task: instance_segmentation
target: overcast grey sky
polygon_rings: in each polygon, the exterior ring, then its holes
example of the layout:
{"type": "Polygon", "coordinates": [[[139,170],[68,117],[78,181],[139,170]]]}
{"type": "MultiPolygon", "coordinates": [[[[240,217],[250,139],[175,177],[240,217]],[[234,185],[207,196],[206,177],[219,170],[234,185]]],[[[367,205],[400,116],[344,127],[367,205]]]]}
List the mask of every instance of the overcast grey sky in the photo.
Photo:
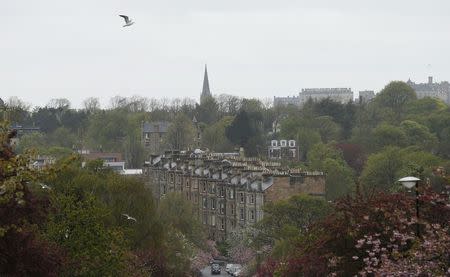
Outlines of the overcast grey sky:
{"type": "Polygon", "coordinates": [[[425,82],[428,75],[433,74],[436,80],[450,80],[450,0],[332,0],[328,1],[248,0],[82,0],[71,1],[54,0],[1,0],[0,5],[0,97],[17,96],[34,105],[44,105],[52,98],[67,98],[78,107],[84,98],[98,96],[105,105],[111,96],[184,97],[198,98],[201,92],[204,64],[208,63],[211,91],[215,94],[225,93],[251,97],[272,97],[276,95],[294,95],[304,87],[351,87],[354,91],[369,89],[379,91],[389,80],[411,80],[425,82]],[[137,22],[132,27],[122,28],[123,22],[117,14],[127,14],[137,22]]]}

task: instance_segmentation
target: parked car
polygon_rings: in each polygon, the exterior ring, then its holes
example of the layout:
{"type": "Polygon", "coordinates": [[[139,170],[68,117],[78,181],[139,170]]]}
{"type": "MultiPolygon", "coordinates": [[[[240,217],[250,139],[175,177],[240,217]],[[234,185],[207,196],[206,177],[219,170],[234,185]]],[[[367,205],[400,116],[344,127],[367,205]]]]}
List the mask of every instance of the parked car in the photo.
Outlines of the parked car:
{"type": "Polygon", "coordinates": [[[211,273],[212,275],[217,274],[221,274],[221,268],[219,264],[217,263],[212,263],[211,266],[211,273]]]}
{"type": "Polygon", "coordinates": [[[242,266],[239,264],[234,264],[231,268],[229,274],[233,276],[239,276],[240,272],[241,272],[242,266]]]}
{"type": "Polygon", "coordinates": [[[234,264],[228,263],[230,264],[226,264],[225,271],[228,273],[230,273],[231,269],[233,268],[234,264]]]}

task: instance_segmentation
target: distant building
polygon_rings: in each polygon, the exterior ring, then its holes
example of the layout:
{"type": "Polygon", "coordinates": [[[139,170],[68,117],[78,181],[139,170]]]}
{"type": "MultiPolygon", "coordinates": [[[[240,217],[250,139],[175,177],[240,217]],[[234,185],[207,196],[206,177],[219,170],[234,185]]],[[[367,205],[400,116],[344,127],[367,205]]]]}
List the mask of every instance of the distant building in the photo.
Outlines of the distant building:
{"type": "Polygon", "coordinates": [[[301,107],[310,99],[314,101],[320,101],[328,98],[334,101],[344,104],[353,101],[353,91],[349,88],[305,88],[307,89],[302,89],[298,96],[288,97],[274,97],[274,106],[282,106],[293,105],[301,107]]]}
{"type": "Polygon", "coordinates": [[[426,97],[436,98],[441,100],[450,105],[450,82],[444,81],[439,83],[433,82],[433,78],[431,75],[428,79],[428,83],[415,83],[408,79],[407,83],[416,93],[419,99],[426,97]]]}
{"type": "Polygon", "coordinates": [[[142,128],[142,140],[144,148],[149,151],[150,154],[159,154],[163,153],[163,136],[167,133],[170,123],[166,121],[157,121],[153,122],[147,122],[143,123],[142,128]]]}
{"type": "Polygon", "coordinates": [[[316,101],[320,101],[328,98],[334,101],[339,102],[343,104],[353,101],[353,91],[349,88],[307,88],[302,90],[300,94],[299,93],[300,98],[300,102],[303,104],[310,99],[316,101]]]}
{"type": "Polygon", "coordinates": [[[87,160],[97,160],[99,159],[104,161],[105,162],[118,162],[123,161],[122,154],[117,152],[99,152],[87,150],[78,150],[78,153],[82,155],[81,156],[87,160]]]}
{"type": "Polygon", "coordinates": [[[141,169],[125,169],[121,172],[120,173],[121,175],[132,176],[139,176],[143,174],[143,170],[141,169]]]}
{"type": "Polygon", "coordinates": [[[204,103],[207,98],[211,98],[212,96],[211,91],[210,93],[209,81],[208,77],[207,66],[205,65],[204,77],[203,82],[202,92],[200,98],[200,104],[204,103]]]}
{"type": "Polygon", "coordinates": [[[268,147],[268,159],[271,160],[281,160],[298,161],[299,159],[299,149],[297,145],[295,140],[272,140],[270,145],[268,147]]]}
{"type": "Polygon", "coordinates": [[[368,90],[364,90],[366,91],[359,91],[359,104],[362,104],[370,102],[375,96],[375,95],[374,91],[368,90]]]}
{"type": "Polygon", "coordinates": [[[40,132],[40,129],[41,128],[32,126],[33,127],[27,127],[19,125],[13,125],[12,124],[11,129],[16,131],[17,133],[17,135],[13,138],[11,140],[11,146],[15,147],[16,146],[17,146],[22,136],[33,133],[40,132]]]}
{"type": "Polygon", "coordinates": [[[28,127],[20,125],[12,125],[11,128],[12,129],[17,131],[17,138],[19,138],[19,139],[24,135],[33,133],[38,132],[40,132],[40,127],[30,126],[28,127]]]}
{"type": "Polygon", "coordinates": [[[103,162],[104,167],[107,167],[111,169],[120,173],[124,171],[125,169],[125,162],[122,157],[122,153],[112,152],[96,152],[88,150],[79,150],[78,152],[85,160],[89,161],[98,160],[102,160],[103,162]]]}
{"type": "Polygon", "coordinates": [[[274,106],[286,106],[293,105],[299,107],[301,106],[300,99],[300,97],[298,96],[291,96],[293,97],[288,96],[286,97],[274,97],[274,106]]]}
{"type": "Polygon", "coordinates": [[[54,164],[56,159],[54,157],[48,156],[37,155],[36,157],[32,159],[32,161],[31,166],[35,169],[41,170],[49,166],[54,164]]]}

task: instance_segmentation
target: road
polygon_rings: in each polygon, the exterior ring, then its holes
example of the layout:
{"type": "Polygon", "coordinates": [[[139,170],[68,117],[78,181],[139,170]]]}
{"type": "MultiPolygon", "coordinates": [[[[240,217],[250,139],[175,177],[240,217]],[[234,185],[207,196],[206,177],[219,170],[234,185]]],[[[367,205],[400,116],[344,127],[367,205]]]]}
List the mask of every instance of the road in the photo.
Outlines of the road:
{"type": "Polygon", "coordinates": [[[221,274],[219,275],[220,274],[212,275],[211,273],[211,269],[209,265],[208,267],[207,267],[202,270],[201,269],[202,276],[206,277],[213,276],[231,276],[229,275],[225,272],[225,271],[223,267],[221,269],[221,274]]]}

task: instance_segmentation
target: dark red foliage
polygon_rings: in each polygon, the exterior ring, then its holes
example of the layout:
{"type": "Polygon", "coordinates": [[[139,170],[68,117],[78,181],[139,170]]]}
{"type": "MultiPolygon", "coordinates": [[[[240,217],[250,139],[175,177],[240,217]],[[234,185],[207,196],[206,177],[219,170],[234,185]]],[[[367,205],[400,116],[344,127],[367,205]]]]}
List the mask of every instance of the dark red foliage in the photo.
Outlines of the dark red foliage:
{"type": "MultiPolygon", "coordinates": [[[[0,207],[0,228],[5,232],[0,235],[0,276],[58,276],[58,272],[64,261],[64,255],[56,246],[40,238],[38,228],[45,220],[48,211],[49,201],[45,199],[38,199],[29,191],[25,179],[16,184],[16,189],[13,195],[18,196],[22,194],[20,201],[15,197],[4,195],[0,207]]],[[[13,132],[3,137],[4,141],[0,141],[0,163],[6,163],[14,168],[15,164],[15,156],[10,146],[10,139],[16,134],[13,132]]],[[[0,185],[3,185],[10,178],[17,176],[16,170],[9,170],[8,176],[4,172],[0,172],[0,185]]]]}
{"type": "Polygon", "coordinates": [[[342,151],[344,160],[345,160],[348,165],[352,168],[359,174],[361,173],[367,158],[363,151],[362,147],[360,145],[356,144],[336,144],[335,147],[340,150],[342,151]]]}
{"type": "MultiPolygon", "coordinates": [[[[271,276],[274,272],[281,271],[283,276],[326,276],[332,273],[342,276],[354,276],[366,266],[362,259],[367,258],[372,246],[360,241],[376,241],[380,248],[389,250],[396,242],[392,240],[396,234],[405,234],[415,239],[415,196],[404,193],[391,194],[387,193],[378,193],[369,198],[358,194],[354,197],[348,197],[338,200],[334,205],[336,210],[328,217],[313,226],[307,236],[303,238],[292,254],[284,261],[267,260],[257,276],[271,276]]],[[[445,194],[439,195],[428,189],[423,189],[420,193],[420,220],[422,228],[424,223],[431,224],[438,223],[445,228],[450,226],[450,209],[448,205],[448,198],[445,194]]],[[[408,239],[405,243],[397,244],[399,251],[408,251],[412,246],[412,241],[408,239]]]]}
{"type": "Polygon", "coordinates": [[[273,259],[274,258],[269,257],[260,267],[257,272],[257,276],[262,277],[269,277],[273,276],[277,268],[280,264],[280,262],[273,259]]]}
{"type": "Polygon", "coordinates": [[[57,276],[60,268],[64,261],[64,255],[57,247],[44,240],[42,240],[36,236],[35,230],[23,230],[19,232],[8,232],[7,235],[0,239],[0,275],[13,276],[57,276]]]}

